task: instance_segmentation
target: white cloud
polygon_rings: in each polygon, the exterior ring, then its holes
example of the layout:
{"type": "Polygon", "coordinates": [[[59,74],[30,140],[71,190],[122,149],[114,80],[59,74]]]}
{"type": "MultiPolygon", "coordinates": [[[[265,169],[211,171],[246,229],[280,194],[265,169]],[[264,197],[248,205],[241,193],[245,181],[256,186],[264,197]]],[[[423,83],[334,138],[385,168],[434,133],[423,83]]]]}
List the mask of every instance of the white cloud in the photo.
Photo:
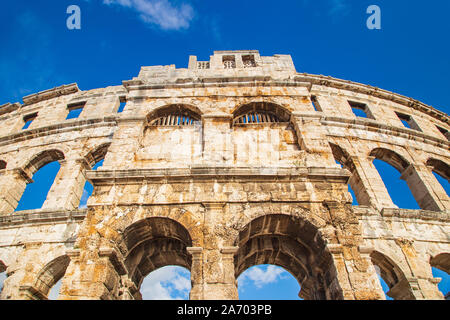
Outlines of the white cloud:
{"type": "Polygon", "coordinates": [[[147,23],[159,26],[162,30],[177,30],[189,28],[191,22],[194,17],[194,11],[191,5],[184,3],[178,6],[173,5],[169,0],[103,0],[103,3],[109,5],[117,5],[135,10],[138,13],[141,20],[147,23]]]}
{"type": "Polygon", "coordinates": [[[80,205],[79,208],[82,209],[87,208],[87,202],[90,196],[89,192],[85,189],[84,188],[83,193],[80,201],[80,205]]]}
{"type": "Polygon", "coordinates": [[[268,284],[276,282],[280,279],[283,279],[283,274],[287,272],[280,267],[272,265],[268,265],[264,271],[264,267],[254,267],[248,270],[242,274],[239,278],[239,286],[243,286],[247,281],[252,281],[255,287],[259,289],[268,284]]]}
{"type": "Polygon", "coordinates": [[[4,273],[0,273],[0,293],[2,289],[3,288],[3,284],[6,278],[6,272],[2,272],[4,273]]]}
{"type": "Polygon", "coordinates": [[[191,287],[190,276],[189,272],[179,267],[169,266],[154,271],[147,276],[142,283],[140,291],[144,300],[179,300],[188,299],[189,294],[191,287]]]}

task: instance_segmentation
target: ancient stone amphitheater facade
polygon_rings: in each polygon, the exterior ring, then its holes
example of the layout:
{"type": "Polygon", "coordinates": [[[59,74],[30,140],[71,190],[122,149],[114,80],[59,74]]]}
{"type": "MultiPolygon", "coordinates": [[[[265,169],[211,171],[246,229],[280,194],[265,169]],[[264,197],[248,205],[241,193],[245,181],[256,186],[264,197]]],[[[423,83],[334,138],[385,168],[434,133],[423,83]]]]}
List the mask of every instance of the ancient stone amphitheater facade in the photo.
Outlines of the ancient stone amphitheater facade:
{"type": "Polygon", "coordinates": [[[444,299],[432,274],[432,266],[450,272],[450,199],[432,171],[448,180],[450,176],[449,137],[450,124],[448,115],[418,101],[374,87],[329,77],[298,73],[289,55],[260,56],[258,51],[216,51],[207,62],[190,56],[188,69],[177,69],[174,65],[143,67],[137,77],[116,86],[86,91],[80,91],[75,83],[24,97],[23,102],[3,105],[0,109],[0,271],[7,271],[1,299],[46,299],[51,287],[62,277],[61,299],[139,299],[142,279],[155,269],[168,265],[184,266],[191,271],[191,299],[238,299],[236,278],[252,265],[267,264],[281,265],[296,278],[301,286],[300,298],[309,299],[386,299],[378,278],[378,270],[390,288],[389,295],[396,299],[444,299]],[[27,185],[39,169],[56,160],[61,167],[41,209],[17,212],[16,208],[27,185]],[[394,204],[374,164],[374,158],[386,161],[401,172],[422,210],[403,210],[394,204]],[[85,209],[78,208],[86,180],[93,184],[94,190],[85,209]],[[65,120],[70,110],[83,108],[78,118],[65,120]],[[353,206],[348,184],[353,188],[359,205],[353,206]],[[363,110],[368,118],[356,117],[351,108],[363,110]],[[92,166],[103,159],[103,165],[95,171],[92,166]],[[121,103],[126,103],[124,111],[117,112],[121,103]],[[32,123],[27,129],[22,129],[25,122],[32,123]],[[410,128],[406,128],[401,120],[408,121],[410,128]]]}

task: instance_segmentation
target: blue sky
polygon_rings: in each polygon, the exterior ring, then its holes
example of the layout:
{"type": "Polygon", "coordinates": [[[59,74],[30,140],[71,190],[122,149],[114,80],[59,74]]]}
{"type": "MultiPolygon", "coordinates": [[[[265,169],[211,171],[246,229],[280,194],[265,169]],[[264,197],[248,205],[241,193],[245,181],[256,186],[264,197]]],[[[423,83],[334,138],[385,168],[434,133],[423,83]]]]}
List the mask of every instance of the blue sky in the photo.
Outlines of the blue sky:
{"type": "MultiPolygon", "coordinates": [[[[200,60],[207,60],[214,50],[257,49],[262,55],[291,54],[298,72],[327,75],[372,85],[417,99],[448,113],[450,105],[449,85],[450,61],[449,22],[450,2],[445,0],[433,1],[397,0],[353,0],[242,1],[180,0],[45,0],[41,1],[2,1],[0,5],[0,104],[19,101],[26,95],[76,81],[82,91],[118,84],[137,75],[141,66],[175,64],[178,68],[187,67],[189,55],[197,55],[200,60]],[[382,12],[382,30],[370,30],[366,28],[367,6],[377,4],[382,12]],[[66,26],[67,7],[74,4],[81,8],[81,30],[68,30],[66,26]]],[[[298,289],[289,274],[272,267],[260,266],[252,269],[240,278],[240,295],[247,299],[264,297],[263,291],[273,294],[272,298],[297,299],[298,289]],[[265,279],[276,279],[267,283],[257,282],[260,275],[265,279]]],[[[398,180],[399,173],[383,163],[376,163],[381,173],[396,204],[405,208],[418,208],[405,184],[398,180]]],[[[42,194],[40,199],[32,200],[32,195],[18,208],[25,209],[40,206],[58,168],[57,164],[49,164],[35,175],[34,191],[26,190],[28,194],[42,194]]],[[[152,284],[166,288],[166,292],[161,291],[161,298],[169,293],[172,298],[182,297],[187,291],[182,287],[174,287],[168,279],[178,279],[177,275],[186,276],[185,271],[174,271],[170,268],[152,284]]],[[[440,180],[449,194],[448,182],[440,180]]]]}

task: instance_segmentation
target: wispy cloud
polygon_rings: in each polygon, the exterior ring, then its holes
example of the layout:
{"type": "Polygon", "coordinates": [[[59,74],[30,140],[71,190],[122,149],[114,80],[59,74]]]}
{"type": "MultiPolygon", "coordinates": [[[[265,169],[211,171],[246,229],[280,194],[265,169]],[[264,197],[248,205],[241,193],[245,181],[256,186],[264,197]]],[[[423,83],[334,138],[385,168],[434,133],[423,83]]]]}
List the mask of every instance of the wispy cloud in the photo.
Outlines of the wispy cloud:
{"type": "Polygon", "coordinates": [[[103,3],[107,5],[116,5],[132,9],[138,13],[141,20],[146,23],[157,26],[164,30],[177,30],[189,28],[191,22],[194,17],[194,10],[191,5],[187,3],[183,3],[177,6],[172,4],[169,0],[103,0],[103,3]]]}
{"type": "Polygon", "coordinates": [[[189,272],[177,267],[169,266],[154,271],[143,281],[140,292],[145,300],[184,300],[188,298],[191,287],[190,276],[189,272]]]}
{"type": "Polygon", "coordinates": [[[249,281],[253,282],[254,286],[259,289],[270,283],[274,283],[283,278],[283,277],[286,272],[282,268],[271,265],[268,265],[264,271],[264,267],[254,267],[250,269],[241,275],[238,280],[239,282],[239,286],[242,287],[249,281]]]}
{"type": "Polygon", "coordinates": [[[350,10],[350,6],[347,0],[330,0],[330,8],[328,12],[330,16],[332,16],[341,15],[341,16],[349,14],[350,10]]]}

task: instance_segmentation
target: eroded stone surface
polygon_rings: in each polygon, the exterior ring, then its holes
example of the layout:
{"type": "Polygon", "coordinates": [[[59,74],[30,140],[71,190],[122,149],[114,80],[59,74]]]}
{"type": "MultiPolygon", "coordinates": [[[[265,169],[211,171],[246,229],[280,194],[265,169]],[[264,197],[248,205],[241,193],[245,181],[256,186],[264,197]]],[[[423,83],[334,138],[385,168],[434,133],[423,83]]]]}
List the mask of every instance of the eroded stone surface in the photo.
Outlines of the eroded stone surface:
{"type": "Polygon", "coordinates": [[[236,278],[249,267],[260,264],[275,264],[283,267],[295,276],[302,288],[299,294],[304,299],[385,299],[376,273],[381,274],[390,288],[389,295],[397,299],[444,299],[431,272],[431,265],[450,272],[449,197],[433,175],[432,170],[449,180],[449,119],[446,114],[412,99],[376,88],[328,77],[297,73],[289,55],[261,57],[257,51],[216,51],[207,62],[190,56],[188,69],[177,69],[174,65],[143,67],[138,76],[117,86],[80,92],[75,83],[24,97],[24,104],[5,104],[0,109],[0,271],[8,273],[0,299],[46,299],[50,288],[62,277],[63,283],[59,299],[141,299],[140,286],[147,273],[166,265],[179,265],[191,270],[191,299],[238,299],[236,278]],[[27,185],[41,167],[52,161],[60,161],[61,168],[42,208],[34,211],[14,212],[27,185]],[[402,210],[394,205],[373,163],[374,158],[384,160],[401,172],[422,210],[402,210]],[[86,209],[78,209],[86,179],[95,186],[86,209]],[[351,110],[355,103],[367,112],[368,118],[357,118],[351,110]],[[78,119],[65,120],[71,108],[84,107],[78,119]],[[403,126],[398,114],[410,116],[411,130],[403,126]],[[349,182],[360,205],[354,207],[347,186],[349,182]],[[103,158],[105,163],[96,172],[90,169],[103,158]],[[28,129],[22,130],[24,119],[34,119],[28,129]],[[117,113],[120,103],[126,101],[124,112],[117,113]]]}

